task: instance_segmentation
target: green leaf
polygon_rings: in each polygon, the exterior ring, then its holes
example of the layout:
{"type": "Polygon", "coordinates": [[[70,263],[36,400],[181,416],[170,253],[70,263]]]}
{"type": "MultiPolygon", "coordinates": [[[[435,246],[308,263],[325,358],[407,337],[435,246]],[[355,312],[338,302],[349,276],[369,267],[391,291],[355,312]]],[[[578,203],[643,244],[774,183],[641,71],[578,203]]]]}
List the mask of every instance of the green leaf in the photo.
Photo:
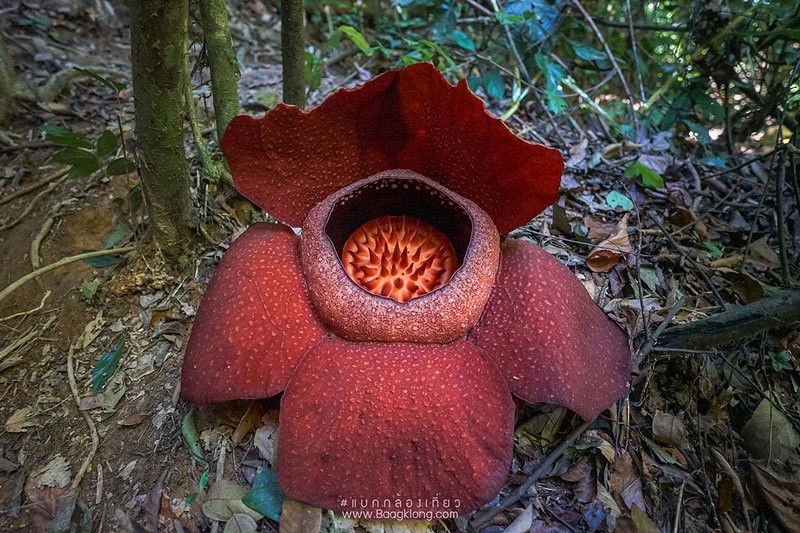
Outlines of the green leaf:
{"type": "Polygon", "coordinates": [[[114,225],[111,233],[107,238],[104,244],[104,249],[110,249],[114,247],[127,236],[131,229],[128,223],[123,217],[119,217],[114,225]]]}
{"type": "Polygon", "coordinates": [[[115,152],[118,146],[117,137],[111,130],[105,130],[96,143],[95,152],[98,158],[104,158],[115,152]]]}
{"type": "Polygon", "coordinates": [[[125,83],[113,81],[106,78],[94,71],[86,68],[77,67],[73,67],[74,70],[79,72],[91,78],[92,78],[113,90],[113,91],[118,92],[126,88],[127,86],[125,83]]]}
{"type": "Polygon", "coordinates": [[[252,487],[241,500],[246,506],[275,521],[279,521],[281,510],[285,496],[284,492],[278,484],[276,472],[269,468],[263,468],[258,471],[254,478],[252,487]]]}
{"type": "Polygon", "coordinates": [[[109,379],[113,376],[117,369],[124,345],[122,341],[116,343],[112,349],[101,356],[91,373],[92,389],[92,394],[95,395],[103,388],[109,379]]]}
{"type": "Polygon", "coordinates": [[[306,61],[305,62],[305,77],[307,85],[312,91],[318,90],[321,84],[322,73],[323,69],[323,61],[315,54],[307,51],[305,54],[306,61]]]}
{"type": "Polygon", "coordinates": [[[45,135],[45,139],[58,145],[70,147],[88,149],[90,150],[94,149],[94,145],[85,139],[83,134],[76,133],[62,127],[51,125],[44,125],[39,128],[45,135]]]}
{"type": "Polygon", "coordinates": [[[714,243],[710,242],[704,242],[705,247],[711,251],[714,255],[718,257],[722,257],[723,253],[714,243]]]}
{"type": "Polygon", "coordinates": [[[499,23],[503,25],[509,25],[525,21],[523,17],[516,15],[512,15],[502,11],[496,11],[495,16],[499,23]]]}
{"type": "Polygon", "coordinates": [[[91,301],[99,287],[100,283],[97,279],[90,281],[84,281],[81,286],[80,289],[83,296],[87,301],[91,301]]]}
{"type": "Polygon", "coordinates": [[[186,497],[185,501],[184,506],[188,509],[197,497],[199,493],[203,491],[207,485],[209,478],[210,471],[207,468],[202,475],[199,481],[198,492],[193,492],[186,497]]]}
{"type": "Polygon", "coordinates": [[[643,184],[655,189],[662,188],[665,186],[662,176],[651,169],[647,166],[639,162],[633,162],[625,169],[625,177],[641,177],[643,184]]]}
{"type": "Polygon", "coordinates": [[[587,61],[600,61],[607,60],[607,55],[603,52],[595,48],[581,45],[570,40],[570,44],[572,45],[575,52],[576,56],[587,61]]]}
{"type": "Polygon", "coordinates": [[[628,196],[617,191],[611,191],[606,198],[606,202],[611,208],[615,208],[619,207],[626,211],[631,211],[634,209],[634,205],[632,201],[628,196]]]}
{"type": "Polygon", "coordinates": [[[451,31],[451,36],[457,45],[466,50],[471,52],[475,52],[476,50],[474,43],[468,35],[462,31],[458,30],[451,31]]]}
{"type": "Polygon", "coordinates": [[[560,88],[561,82],[565,75],[564,69],[559,65],[554,62],[547,56],[543,54],[536,54],[535,58],[537,65],[545,77],[545,91],[547,107],[554,113],[561,113],[567,106],[566,101],[562,98],[563,92],[560,88]]]}
{"type": "Polygon", "coordinates": [[[200,463],[205,466],[208,464],[204,456],[201,444],[200,445],[197,429],[194,418],[194,410],[190,409],[184,417],[182,423],[182,435],[192,457],[200,463]]]}
{"type": "Polygon", "coordinates": [[[374,54],[374,50],[370,46],[362,34],[357,30],[351,26],[347,25],[339,26],[338,31],[350,38],[354,44],[358,47],[360,51],[364,53],[368,56],[372,56],[374,54]]]}
{"type": "Polygon", "coordinates": [[[142,189],[140,184],[137,184],[129,190],[127,199],[128,201],[129,212],[131,216],[135,215],[143,205],[144,199],[142,189]]]}
{"type": "Polygon", "coordinates": [[[106,168],[107,174],[111,176],[118,175],[123,175],[128,174],[136,170],[134,163],[125,157],[121,157],[110,161],[106,168]]]}
{"type": "Polygon", "coordinates": [[[792,370],[793,368],[791,361],[791,354],[786,350],[779,352],[769,352],[769,357],[770,357],[773,369],[778,372],[785,370],[792,370]]]}
{"type": "MultiPolygon", "coordinates": [[[[83,263],[84,262],[95,268],[106,268],[114,266],[120,262],[119,256],[111,255],[102,255],[104,256],[90,257],[92,258],[83,259],[83,263]]],[[[82,249],[81,253],[96,251],[91,249],[82,249]]]]}
{"type": "Polygon", "coordinates": [[[486,90],[489,96],[497,100],[503,99],[505,92],[505,84],[502,76],[499,71],[490,71],[483,75],[483,78],[486,90]]]}
{"type": "Polygon", "coordinates": [[[89,161],[97,162],[97,158],[95,154],[84,149],[68,147],[69,148],[64,148],[53,154],[50,158],[50,162],[60,163],[68,165],[80,164],[89,161]]]}

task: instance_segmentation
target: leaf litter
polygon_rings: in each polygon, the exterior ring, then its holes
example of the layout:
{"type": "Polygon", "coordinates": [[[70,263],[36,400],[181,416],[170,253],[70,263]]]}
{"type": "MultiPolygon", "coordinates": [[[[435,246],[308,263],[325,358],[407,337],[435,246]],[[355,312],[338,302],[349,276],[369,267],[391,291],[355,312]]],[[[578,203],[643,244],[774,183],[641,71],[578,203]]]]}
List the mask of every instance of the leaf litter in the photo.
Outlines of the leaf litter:
{"type": "MultiPolygon", "coordinates": [[[[249,531],[272,526],[241,502],[258,478],[240,473],[275,465],[278,403],[237,406],[228,413],[201,408],[192,416],[196,427],[181,431],[188,409],[176,401],[180,352],[203,287],[221,252],[217,247],[193,258],[199,277],[178,280],[141,261],[114,267],[114,274],[88,266],[68,281],[77,289],[88,282],[80,304],[65,308],[50,303],[42,311],[58,315],[57,329],[15,346],[0,365],[5,435],[0,440],[0,502],[6,531],[29,525],[63,529],[88,524],[84,508],[99,486],[103,523],[146,524],[151,528],[196,530],[209,527],[207,511],[225,523],[224,531],[249,531]],[[88,435],[69,396],[63,359],[68,343],[82,335],[82,350],[77,354],[76,383],[102,438],[95,465],[103,464],[104,482],[96,465],[77,495],[68,488],[88,446],[88,435]],[[234,456],[248,460],[224,462],[221,480],[211,483],[202,459],[215,469],[226,441],[234,443],[234,456]],[[127,354],[98,372],[104,379],[92,381],[92,372],[120,340],[127,354]],[[145,505],[150,493],[160,497],[145,505]],[[165,469],[171,476],[160,485],[165,469]]],[[[798,517],[798,354],[800,335],[789,326],[704,352],[672,351],[658,344],[640,360],[628,404],[586,431],[521,501],[497,515],[486,529],[534,531],[662,531],[738,527],[775,517],[787,531],[797,531],[798,517]],[[769,355],[787,352],[786,365],[775,365],[769,355]],[[738,495],[737,478],[747,501],[738,495]]],[[[665,133],[637,145],[605,141],[601,131],[575,132],[564,126],[569,150],[559,208],[519,231],[571,266],[603,306],[638,342],[662,323],[687,324],[714,314],[720,309],[704,274],[729,306],[758,302],[774,294],[781,285],[777,234],[766,209],[775,209],[768,195],[763,210],[757,205],[772,170],[757,162],[732,173],[695,165],[702,179],[693,182],[689,166],[673,156],[665,133]],[[675,244],[651,221],[656,216],[675,244]]],[[[544,406],[527,406],[518,410],[517,441],[507,491],[520,484],[578,423],[573,415],[544,406]]],[[[69,122],[103,136],[114,99],[80,80],[52,98],[49,110],[40,110],[42,123],[69,122]],[[60,110],[85,109],[95,123],[82,122],[60,110]]],[[[285,499],[280,529],[303,531],[456,531],[465,529],[465,520],[428,524],[361,524],[285,499]]],[[[258,91],[277,94],[281,82],[276,67],[247,59],[243,64],[244,101],[257,105],[258,91]]],[[[268,43],[275,14],[263,6],[233,7],[232,23],[257,42],[268,43]]],[[[76,38],[81,23],[63,18],[55,8],[37,6],[44,16],[57,20],[79,58],[107,51],[103,42],[87,44],[76,38]]],[[[36,38],[47,67],[27,72],[37,81],[49,78],[65,51],[50,34],[24,35],[36,38]]],[[[91,244],[52,240],[68,250],[96,249],[129,235],[123,226],[112,223],[109,209],[103,238],[91,244]]],[[[222,240],[238,230],[219,200],[208,197],[216,216],[224,221],[208,229],[222,240]]],[[[317,102],[345,79],[332,71],[311,99],[317,102]]],[[[97,200],[90,186],[71,194],[70,210],[97,200]]],[[[532,125],[555,146],[561,143],[521,107],[518,120],[532,125]]],[[[35,313],[13,319],[17,331],[38,331],[35,313]]],[[[127,199],[127,187],[111,180],[93,187],[127,199]]],[[[123,129],[131,131],[130,94],[121,89],[123,129]]],[[[36,153],[9,162],[9,167],[25,168],[48,154],[36,153]]],[[[7,332],[2,345],[9,346],[24,336],[7,332]]],[[[376,71],[349,65],[360,79],[376,71]]],[[[32,306],[27,302],[2,314],[10,316],[32,306]]],[[[141,219],[132,218],[130,233],[142,230],[141,219]]],[[[63,219],[67,228],[77,217],[73,211],[63,219]]],[[[277,59],[274,43],[264,53],[277,59]]],[[[12,34],[30,31],[14,25],[12,34]]],[[[125,73],[124,60],[115,66],[125,73]]]]}

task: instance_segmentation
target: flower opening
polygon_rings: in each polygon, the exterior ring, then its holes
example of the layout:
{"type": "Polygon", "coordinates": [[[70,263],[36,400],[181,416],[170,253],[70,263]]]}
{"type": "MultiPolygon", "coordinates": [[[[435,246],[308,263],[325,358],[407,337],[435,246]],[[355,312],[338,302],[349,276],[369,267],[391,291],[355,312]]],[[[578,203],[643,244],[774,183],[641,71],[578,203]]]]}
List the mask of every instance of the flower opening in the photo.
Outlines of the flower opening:
{"type": "Polygon", "coordinates": [[[391,298],[401,303],[435,290],[448,282],[458,265],[455,250],[447,236],[430,224],[409,216],[385,216],[369,221],[358,228],[348,239],[342,251],[342,263],[349,277],[356,283],[370,293],[391,298]]]}

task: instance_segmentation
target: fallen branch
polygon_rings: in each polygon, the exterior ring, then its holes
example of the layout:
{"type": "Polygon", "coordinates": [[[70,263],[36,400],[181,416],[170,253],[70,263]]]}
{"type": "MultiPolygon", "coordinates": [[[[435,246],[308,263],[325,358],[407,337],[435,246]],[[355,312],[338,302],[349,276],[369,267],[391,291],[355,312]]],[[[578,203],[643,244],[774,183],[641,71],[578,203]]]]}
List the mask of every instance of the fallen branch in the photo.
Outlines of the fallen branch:
{"type": "Polygon", "coordinates": [[[788,325],[800,320],[800,289],[790,291],[782,291],[772,296],[747,305],[734,307],[729,306],[728,310],[701,320],[667,329],[658,341],[658,347],[671,348],[701,349],[714,347],[752,336],[767,330],[788,325]]]}
{"type": "Polygon", "coordinates": [[[0,292],[0,302],[17,289],[26,283],[36,278],[41,275],[71,263],[87,259],[109,255],[120,254],[126,253],[135,250],[134,246],[87,252],[67,257],[29,273],[8,286],[0,292]]]}
{"type": "Polygon", "coordinates": [[[23,188],[11,194],[0,199],[0,205],[3,205],[40,188],[43,186],[68,174],[69,169],[65,168],[33,184],[23,188]]]}
{"type": "Polygon", "coordinates": [[[67,363],[67,370],[69,383],[72,394],[79,411],[82,415],[90,431],[92,445],[88,454],[82,464],[71,485],[72,490],[77,490],[96,453],[99,446],[99,436],[95,424],[91,417],[87,412],[80,409],[81,405],[79,392],[75,378],[73,365],[74,351],[73,345],[70,345],[68,350],[67,363]]]}
{"type": "Polygon", "coordinates": [[[479,515],[470,522],[471,529],[476,531],[484,527],[498,514],[525,496],[533,484],[552,470],[553,466],[561,457],[569,447],[574,445],[575,441],[593,424],[595,419],[584,422],[562,441],[527,478],[516,490],[507,496],[495,507],[490,508],[484,513],[479,515]]]}

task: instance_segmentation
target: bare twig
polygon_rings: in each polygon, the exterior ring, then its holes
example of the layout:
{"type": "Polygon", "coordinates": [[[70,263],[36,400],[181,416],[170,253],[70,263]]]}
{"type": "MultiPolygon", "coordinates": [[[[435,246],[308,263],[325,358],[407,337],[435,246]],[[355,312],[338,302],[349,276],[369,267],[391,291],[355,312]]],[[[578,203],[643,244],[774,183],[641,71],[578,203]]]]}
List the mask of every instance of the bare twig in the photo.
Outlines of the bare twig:
{"type": "Polygon", "coordinates": [[[473,529],[477,530],[489,523],[496,515],[525,496],[532,485],[552,469],[553,465],[564,453],[593,423],[594,419],[583,423],[562,441],[527,478],[516,490],[507,496],[495,507],[488,510],[471,521],[470,524],[473,529]]]}
{"type": "Polygon", "coordinates": [[[39,253],[41,243],[49,232],[54,222],[54,217],[48,217],[31,243],[30,254],[31,263],[34,270],[41,268],[41,259],[39,253]]]}
{"type": "Polygon", "coordinates": [[[62,178],[51,183],[45,190],[38,193],[32,200],[28,202],[22,214],[14,220],[1,227],[0,225],[0,231],[2,231],[10,229],[22,222],[31,212],[39,200],[51,192],[60,184],[68,178],[65,174],[62,178]]]}
{"type": "MultiPolygon", "coordinates": [[[[519,52],[508,25],[503,25],[507,40],[523,77],[526,82],[531,86],[532,79],[522,58],[519,52]]],[[[543,103],[536,92],[532,90],[531,94],[538,104],[544,111],[556,134],[564,145],[569,144],[560,131],[551,112],[543,103]]],[[[502,11],[502,7],[498,0],[491,0],[496,12],[502,11]]]]}
{"type": "Polygon", "coordinates": [[[36,278],[41,275],[71,263],[87,259],[109,255],[122,254],[135,250],[134,246],[117,248],[82,253],[67,257],[36,270],[24,276],[0,291],[0,302],[10,294],[26,283],[36,278]]]}
{"type": "Polygon", "coordinates": [[[80,410],[80,397],[76,381],[75,380],[73,365],[74,349],[73,345],[70,344],[67,359],[67,369],[69,384],[77,406],[88,426],[91,434],[92,446],[87,456],[81,466],[72,483],[72,489],[77,490],[99,446],[99,438],[95,424],[87,412],[80,410]]]}
{"type": "Polygon", "coordinates": [[[665,318],[656,329],[652,336],[649,337],[638,351],[638,360],[641,361],[652,351],[655,344],[680,310],[684,305],[686,301],[686,297],[681,297],[672,307],[665,318]]]}
{"type": "Polygon", "coordinates": [[[703,270],[701,266],[696,263],[682,248],[674,239],[669,232],[658,219],[654,214],[648,213],[651,219],[656,224],[673,247],[683,258],[693,266],[702,278],[722,309],[726,310],[726,304],[713,283],[703,270]]]}
{"type": "Polygon", "coordinates": [[[37,307],[30,309],[26,311],[19,312],[5,317],[0,318],[0,322],[6,321],[15,318],[32,314],[41,310],[44,306],[45,302],[49,297],[52,293],[48,290],[44,295],[40,303],[37,307]]]}
{"type": "Polygon", "coordinates": [[[634,126],[634,130],[638,132],[639,128],[639,124],[634,105],[634,100],[626,79],[613,54],[603,35],[598,28],[590,14],[586,10],[579,0],[573,0],[572,2],[585,18],[603,47],[606,54],[620,81],[624,91],[628,99],[632,122],[634,126]]]}
{"type": "Polygon", "coordinates": [[[12,153],[12,152],[25,150],[32,149],[49,148],[61,146],[57,144],[52,142],[32,142],[26,143],[16,144],[8,146],[0,147],[0,154],[12,153]]]}
{"type": "Polygon", "coordinates": [[[63,169],[31,185],[23,188],[1,199],[0,200],[0,205],[3,205],[32,192],[51,182],[67,175],[70,169],[63,169]]]}
{"type": "Polygon", "coordinates": [[[641,102],[646,102],[647,100],[644,89],[639,60],[637,41],[633,20],[633,15],[630,0],[626,0],[626,4],[628,19],[628,29],[631,42],[636,74],[640,92],[641,102]]]}
{"type": "Polygon", "coordinates": [[[788,250],[787,246],[785,212],[783,200],[783,193],[785,186],[787,154],[785,150],[783,150],[781,156],[776,159],[778,167],[776,177],[776,215],[777,233],[782,284],[787,288],[790,284],[791,280],[789,266],[788,250]]]}

